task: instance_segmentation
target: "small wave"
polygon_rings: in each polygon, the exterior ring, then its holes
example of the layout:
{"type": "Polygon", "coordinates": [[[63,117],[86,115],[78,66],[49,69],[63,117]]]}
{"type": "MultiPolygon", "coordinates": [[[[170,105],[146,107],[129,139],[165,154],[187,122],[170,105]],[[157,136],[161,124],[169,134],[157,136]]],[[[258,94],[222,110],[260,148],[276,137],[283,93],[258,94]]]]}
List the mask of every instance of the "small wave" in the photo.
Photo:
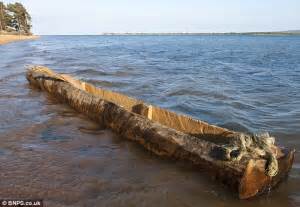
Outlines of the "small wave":
{"type": "Polygon", "coordinates": [[[218,100],[223,100],[221,101],[228,100],[232,100],[232,97],[229,96],[224,93],[213,92],[207,91],[203,91],[191,89],[177,89],[179,90],[174,90],[170,92],[169,92],[165,95],[169,97],[178,96],[188,96],[205,97],[212,98],[218,100]]]}
{"type": "Polygon", "coordinates": [[[120,77],[124,77],[132,75],[132,72],[126,71],[117,71],[112,75],[120,77]]]}
{"type": "Polygon", "coordinates": [[[231,102],[230,106],[236,109],[241,110],[256,110],[255,106],[251,105],[251,104],[238,101],[235,101],[231,102]]]}
{"type": "Polygon", "coordinates": [[[75,72],[73,73],[76,75],[92,75],[101,76],[105,76],[110,75],[110,74],[104,71],[102,71],[91,69],[84,69],[82,70],[78,70],[75,72]]]}
{"type": "Polygon", "coordinates": [[[166,94],[166,95],[170,97],[175,96],[189,96],[187,95],[200,96],[206,95],[208,94],[200,91],[198,91],[187,89],[180,89],[178,90],[172,91],[166,94]]]}
{"type": "Polygon", "coordinates": [[[89,69],[86,69],[82,70],[78,70],[72,74],[79,75],[83,75],[100,76],[111,76],[122,77],[126,77],[134,74],[132,72],[127,70],[123,70],[112,72],[108,72],[101,70],[89,69]]]}
{"type": "Polygon", "coordinates": [[[18,95],[20,94],[14,94],[16,95],[12,94],[0,94],[0,99],[22,99],[20,98],[25,99],[29,99],[28,95],[26,94],[18,95]]]}
{"type": "Polygon", "coordinates": [[[19,77],[23,77],[25,73],[26,72],[20,72],[16,73],[10,74],[6,76],[5,76],[0,79],[0,83],[7,82],[15,78],[19,77]]]}
{"type": "Polygon", "coordinates": [[[114,87],[119,88],[123,87],[128,85],[128,83],[120,82],[115,82],[103,80],[97,80],[87,79],[83,79],[83,81],[85,81],[91,84],[93,84],[97,86],[103,87],[114,88],[114,87]]]}

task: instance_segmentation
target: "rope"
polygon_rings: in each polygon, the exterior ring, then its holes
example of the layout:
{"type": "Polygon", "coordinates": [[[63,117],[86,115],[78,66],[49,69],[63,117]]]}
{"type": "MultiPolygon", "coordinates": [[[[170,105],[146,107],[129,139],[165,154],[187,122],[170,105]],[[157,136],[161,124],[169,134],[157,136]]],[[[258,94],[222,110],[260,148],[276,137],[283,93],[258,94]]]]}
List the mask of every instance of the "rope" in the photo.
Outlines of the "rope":
{"type": "Polygon", "coordinates": [[[250,135],[242,133],[237,133],[235,138],[233,140],[229,145],[223,146],[225,147],[227,151],[227,155],[226,156],[228,160],[239,160],[245,155],[249,155],[263,157],[267,160],[265,171],[265,174],[271,177],[277,175],[278,171],[278,162],[276,158],[276,154],[277,153],[272,150],[272,146],[273,148],[275,143],[275,138],[270,136],[268,133],[254,134],[250,135]]]}

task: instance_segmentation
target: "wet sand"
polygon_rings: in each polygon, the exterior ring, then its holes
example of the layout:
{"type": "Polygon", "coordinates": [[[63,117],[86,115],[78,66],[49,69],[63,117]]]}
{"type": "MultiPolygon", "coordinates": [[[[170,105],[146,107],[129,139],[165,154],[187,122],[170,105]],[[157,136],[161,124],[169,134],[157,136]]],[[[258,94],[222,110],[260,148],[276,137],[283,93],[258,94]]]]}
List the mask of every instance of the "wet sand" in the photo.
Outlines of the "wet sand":
{"type": "Polygon", "coordinates": [[[29,40],[33,40],[38,38],[38,36],[34,35],[30,36],[18,35],[0,35],[0,45],[1,45],[13,42],[20,41],[29,40]]]}

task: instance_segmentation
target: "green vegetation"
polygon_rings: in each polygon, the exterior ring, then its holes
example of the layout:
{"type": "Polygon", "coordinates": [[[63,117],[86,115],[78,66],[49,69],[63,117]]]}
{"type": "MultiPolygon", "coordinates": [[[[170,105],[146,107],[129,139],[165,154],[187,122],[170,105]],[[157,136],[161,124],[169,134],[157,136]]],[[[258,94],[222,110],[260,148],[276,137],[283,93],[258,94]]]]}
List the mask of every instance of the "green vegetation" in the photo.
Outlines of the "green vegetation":
{"type": "Polygon", "coordinates": [[[0,2],[0,33],[7,32],[5,33],[10,33],[27,34],[27,35],[31,34],[30,29],[31,31],[31,17],[24,6],[20,3],[10,3],[6,5],[2,2],[0,2]]]}

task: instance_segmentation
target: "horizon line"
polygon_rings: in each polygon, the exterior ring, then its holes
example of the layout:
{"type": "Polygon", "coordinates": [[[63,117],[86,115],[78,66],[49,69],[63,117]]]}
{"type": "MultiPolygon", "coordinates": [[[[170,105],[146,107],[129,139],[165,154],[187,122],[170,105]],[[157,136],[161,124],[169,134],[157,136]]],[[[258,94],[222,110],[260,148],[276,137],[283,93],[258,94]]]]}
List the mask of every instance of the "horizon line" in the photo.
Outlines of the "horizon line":
{"type": "Polygon", "coordinates": [[[54,36],[56,35],[67,36],[80,36],[84,35],[95,36],[99,36],[104,35],[102,36],[108,35],[106,36],[115,35],[125,35],[123,36],[130,35],[234,35],[238,35],[242,34],[246,35],[265,34],[279,34],[277,35],[284,34],[300,34],[300,30],[287,30],[283,31],[263,31],[255,32],[257,31],[241,32],[104,32],[97,34],[38,34],[38,33],[34,35],[54,36]]]}

